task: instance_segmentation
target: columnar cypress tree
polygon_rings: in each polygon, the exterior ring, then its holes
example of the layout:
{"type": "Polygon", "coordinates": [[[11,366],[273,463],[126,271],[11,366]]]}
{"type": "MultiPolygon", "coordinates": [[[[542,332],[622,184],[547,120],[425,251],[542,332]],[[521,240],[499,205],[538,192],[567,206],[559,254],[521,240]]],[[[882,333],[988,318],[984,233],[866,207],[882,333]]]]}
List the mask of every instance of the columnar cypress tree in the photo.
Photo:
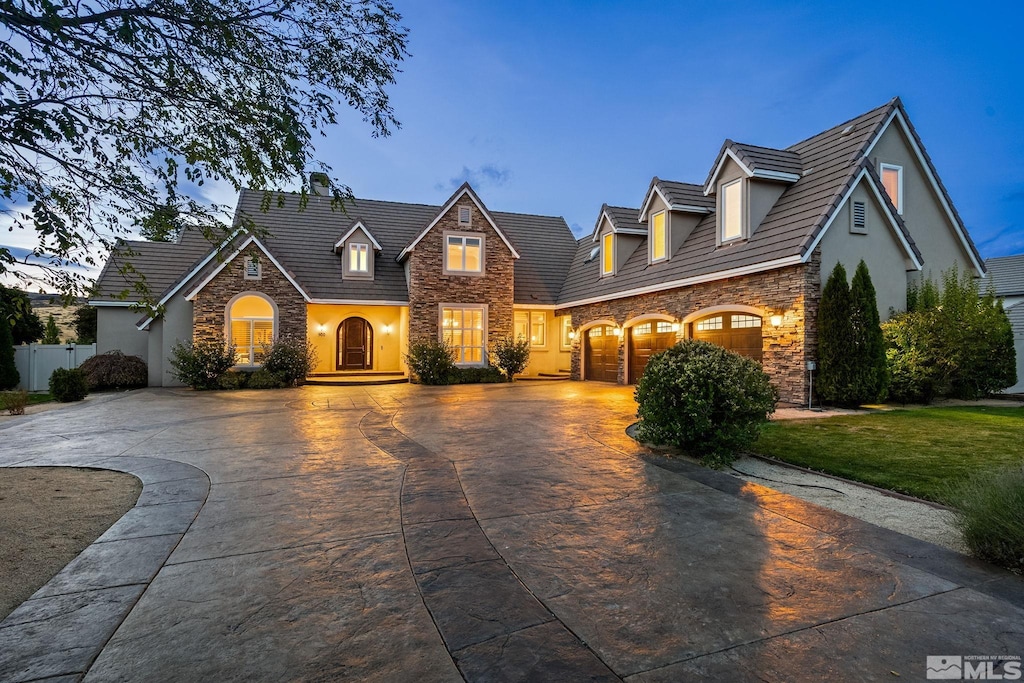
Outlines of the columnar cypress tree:
{"type": "Polygon", "coordinates": [[[883,399],[888,383],[888,376],[885,351],[885,344],[880,324],[876,294],[866,263],[861,259],[855,272],[850,289],[854,341],[851,398],[858,403],[870,403],[883,399]]]}
{"type": "Polygon", "coordinates": [[[42,341],[43,344],[60,344],[60,331],[52,314],[51,313],[48,317],[42,341]]]}
{"type": "Polygon", "coordinates": [[[15,364],[15,352],[13,344],[12,325],[7,319],[0,317],[0,390],[14,389],[20,381],[20,375],[15,364]]]}
{"type": "Polygon", "coordinates": [[[818,339],[819,343],[818,360],[818,392],[824,401],[840,405],[856,404],[855,397],[851,394],[852,360],[854,344],[854,332],[852,318],[852,302],[845,269],[841,263],[837,263],[824,287],[818,313],[818,339]]]}

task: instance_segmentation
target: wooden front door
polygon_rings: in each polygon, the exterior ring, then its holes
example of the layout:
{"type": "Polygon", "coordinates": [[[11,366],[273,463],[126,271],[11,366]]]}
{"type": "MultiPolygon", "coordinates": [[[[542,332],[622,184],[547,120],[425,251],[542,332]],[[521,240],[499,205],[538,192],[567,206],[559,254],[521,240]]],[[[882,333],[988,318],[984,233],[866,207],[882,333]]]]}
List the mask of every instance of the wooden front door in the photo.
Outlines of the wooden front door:
{"type": "Polygon", "coordinates": [[[676,342],[676,334],[672,327],[672,323],[663,321],[652,321],[636,325],[629,330],[629,384],[635,384],[639,379],[652,355],[672,347],[676,342]]]}
{"type": "Polygon", "coordinates": [[[618,382],[618,344],[619,338],[615,335],[612,327],[602,325],[591,328],[585,332],[584,349],[585,379],[593,381],[618,382]]]}
{"type": "Polygon", "coordinates": [[[343,321],[338,329],[338,351],[337,370],[363,370],[372,369],[373,329],[365,319],[354,317],[343,321]]]}

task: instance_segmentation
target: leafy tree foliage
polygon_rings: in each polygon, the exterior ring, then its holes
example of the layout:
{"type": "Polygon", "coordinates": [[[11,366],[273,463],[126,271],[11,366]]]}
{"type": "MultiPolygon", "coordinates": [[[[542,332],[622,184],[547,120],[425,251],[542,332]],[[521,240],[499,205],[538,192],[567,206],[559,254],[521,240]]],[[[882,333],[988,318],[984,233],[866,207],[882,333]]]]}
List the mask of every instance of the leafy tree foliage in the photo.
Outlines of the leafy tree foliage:
{"type": "Polygon", "coordinates": [[[841,263],[837,263],[829,277],[823,290],[818,315],[819,358],[818,363],[818,391],[822,400],[839,405],[850,405],[857,404],[853,389],[855,369],[852,351],[855,344],[855,335],[853,321],[853,304],[845,270],[841,263]]]}
{"type": "Polygon", "coordinates": [[[853,400],[858,404],[875,402],[884,398],[888,383],[888,373],[886,361],[885,344],[878,313],[876,293],[866,263],[861,259],[855,272],[850,289],[853,330],[853,372],[851,392],[853,400]]]}
{"type": "Polygon", "coordinates": [[[139,234],[145,239],[150,241],[171,242],[175,241],[185,227],[178,207],[171,204],[166,204],[155,208],[151,214],[141,219],[139,227],[139,234]]]}
{"type": "MultiPolygon", "coordinates": [[[[31,257],[18,261],[8,248],[0,247],[0,271],[45,280],[67,293],[81,286],[84,277],[67,264],[95,265],[97,249],[115,247],[117,236],[144,227],[159,238],[167,227],[142,226],[143,217],[179,214],[213,240],[226,229],[220,219],[223,207],[208,206],[190,196],[196,186],[215,180],[269,190],[264,203],[275,201],[273,191],[301,183],[304,194],[310,188],[305,172],[310,166],[329,173],[329,167],[313,159],[313,134],[338,121],[341,110],[352,107],[378,136],[398,127],[386,90],[393,82],[406,55],[407,33],[389,0],[148,0],[139,3],[126,0],[8,0],[0,3],[0,20],[6,32],[0,46],[0,201],[15,229],[33,232],[37,242],[31,257]]],[[[336,203],[351,196],[348,188],[331,178],[329,189],[336,203]]]]}
{"type": "Polygon", "coordinates": [[[42,344],[60,344],[60,331],[52,314],[50,314],[47,319],[42,340],[42,344]]]}
{"type": "Polygon", "coordinates": [[[85,305],[76,309],[73,315],[74,325],[78,344],[91,344],[96,342],[97,336],[97,308],[85,305]]]}
{"type": "Polygon", "coordinates": [[[941,289],[928,279],[908,292],[908,311],[894,316],[882,326],[887,347],[886,355],[892,380],[890,390],[891,397],[902,402],[927,402],[938,396],[973,399],[1013,385],[1016,380],[1016,361],[1012,329],[1001,302],[991,291],[981,296],[978,282],[967,273],[961,274],[956,267],[943,274],[941,289]]]}
{"type": "Polygon", "coordinates": [[[15,353],[12,335],[12,325],[6,320],[0,320],[0,390],[12,389],[17,386],[20,380],[20,375],[15,364],[15,353]]]}
{"type": "Polygon", "coordinates": [[[27,294],[17,289],[0,286],[0,320],[13,323],[12,333],[14,345],[28,344],[36,342],[43,336],[45,328],[42,321],[32,308],[31,301],[27,294]]]}

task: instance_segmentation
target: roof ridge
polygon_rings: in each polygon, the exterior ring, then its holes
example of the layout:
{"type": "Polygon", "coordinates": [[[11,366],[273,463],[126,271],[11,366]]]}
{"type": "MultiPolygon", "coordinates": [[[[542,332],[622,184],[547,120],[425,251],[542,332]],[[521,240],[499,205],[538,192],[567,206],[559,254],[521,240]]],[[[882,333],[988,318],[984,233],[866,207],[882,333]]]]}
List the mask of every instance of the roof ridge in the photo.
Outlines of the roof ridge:
{"type": "Polygon", "coordinates": [[[854,116],[847,120],[835,125],[829,127],[794,143],[783,149],[786,151],[796,151],[793,148],[825,134],[837,128],[844,127],[856,120],[869,115],[877,111],[894,105],[899,101],[899,97],[894,97],[884,104],[878,106],[854,116]]]}

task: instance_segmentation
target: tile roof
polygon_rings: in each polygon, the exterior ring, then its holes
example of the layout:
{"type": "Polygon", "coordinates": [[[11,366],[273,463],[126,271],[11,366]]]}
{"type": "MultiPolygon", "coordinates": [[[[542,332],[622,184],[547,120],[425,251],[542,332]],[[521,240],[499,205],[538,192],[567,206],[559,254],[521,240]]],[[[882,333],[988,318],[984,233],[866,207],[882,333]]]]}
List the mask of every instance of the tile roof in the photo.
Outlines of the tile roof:
{"type": "Polygon", "coordinates": [[[1024,254],[987,259],[985,263],[992,286],[997,296],[1024,296],[1024,254]]]}
{"type": "Polygon", "coordinates": [[[754,171],[761,170],[800,175],[804,169],[800,155],[796,152],[791,150],[782,150],[732,141],[730,147],[747,167],[754,171]]]}
{"type": "Polygon", "coordinates": [[[696,184],[664,180],[655,177],[654,182],[671,205],[681,206],[691,206],[703,208],[709,210],[715,210],[715,198],[704,195],[702,186],[696,184]]]}
{"type": "Polygon", "coordinates": [[[139,275],[132,272],[118,273],[119,269],[126,266],[140,274],[149,291],[150,297],[159,299],[160,295],[174,285],[200,261],[216,247],[200,233],[187,231],[175,242],[153,242],[141,240],[121,241],[112,253],[97,280],[91,300],[113,300],[121,298],[122,293],[127,292],[127,301],[135,301],[140,298],[133,288],[135,283],[140,281],[139,275]]]}

